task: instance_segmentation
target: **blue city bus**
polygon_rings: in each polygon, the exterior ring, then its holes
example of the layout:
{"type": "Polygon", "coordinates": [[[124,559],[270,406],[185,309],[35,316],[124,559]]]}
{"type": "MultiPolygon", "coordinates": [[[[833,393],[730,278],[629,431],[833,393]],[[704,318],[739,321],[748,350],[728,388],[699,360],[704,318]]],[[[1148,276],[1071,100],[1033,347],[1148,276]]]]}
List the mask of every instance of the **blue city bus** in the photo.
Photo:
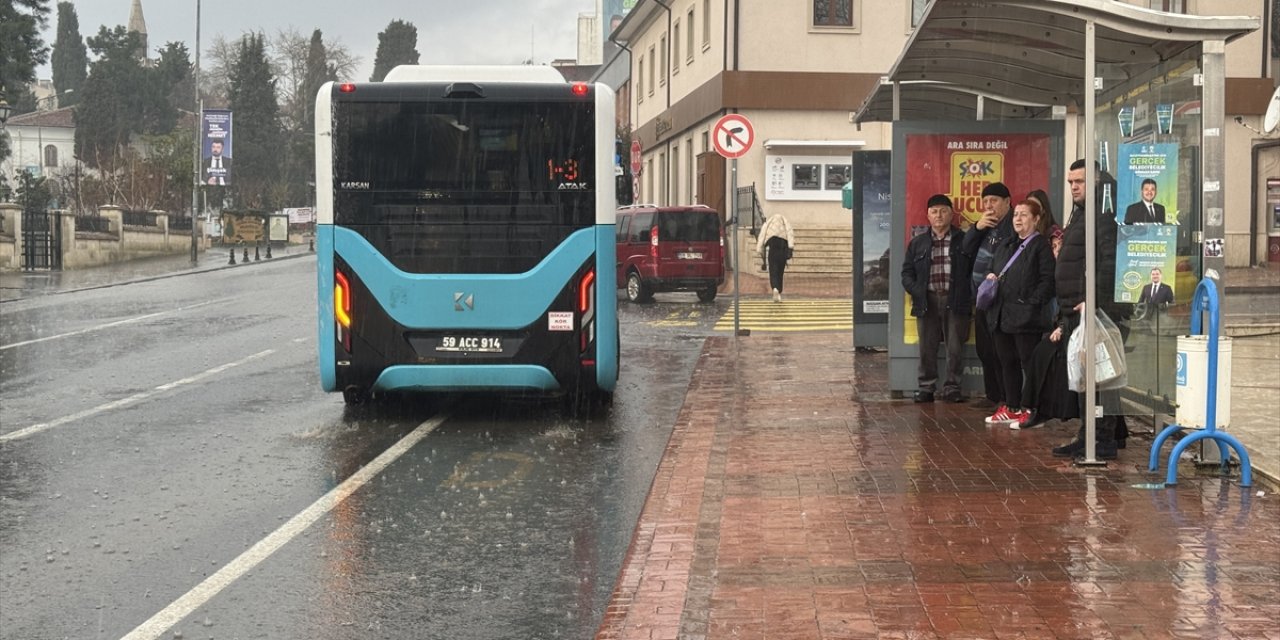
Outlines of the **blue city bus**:
{"type": "Polygon", "coordinates": [[[316,109],[316,233],[320,378],[325,391],[341,391],[349,404],[391,391],[534,391],[593,401],[610,398],[617,379],[619,351],[615,265],[614,93],[605,85],[567,82],[550,67],[400,66],[378,83],[327,83],[318,93],[316,109]]]}

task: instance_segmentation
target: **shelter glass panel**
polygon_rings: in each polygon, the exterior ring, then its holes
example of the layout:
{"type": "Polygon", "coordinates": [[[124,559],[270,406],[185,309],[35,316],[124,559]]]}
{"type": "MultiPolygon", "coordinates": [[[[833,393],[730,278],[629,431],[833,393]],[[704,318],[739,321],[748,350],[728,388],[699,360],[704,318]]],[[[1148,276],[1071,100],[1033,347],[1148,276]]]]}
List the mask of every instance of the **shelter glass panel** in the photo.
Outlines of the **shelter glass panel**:
{"type": "Polygon", "coordinates": [[[1100,264],[1097,294],[1100,306],[1116,317],[1126,341],[1128,378],[1118,410],[1129,415],[1173,414],[1176,391],[1177,336],[1190,333],[1190,300],[1203,271],[1204,247],[1200,244],[1201,214],[1201,89],[1195,81],[1200,73],[1196,46],[1152,68],[1137,68],[1123,64],[1099,64],[1097,74],[1104,82],[1098,97],[1095,130],[1102,173],[1101,203],[1104,216],[1115,217],[1115,247],[1100,247],[1102,257],[1107,249],[1114,249],[1114,275],[1100,264]]]}

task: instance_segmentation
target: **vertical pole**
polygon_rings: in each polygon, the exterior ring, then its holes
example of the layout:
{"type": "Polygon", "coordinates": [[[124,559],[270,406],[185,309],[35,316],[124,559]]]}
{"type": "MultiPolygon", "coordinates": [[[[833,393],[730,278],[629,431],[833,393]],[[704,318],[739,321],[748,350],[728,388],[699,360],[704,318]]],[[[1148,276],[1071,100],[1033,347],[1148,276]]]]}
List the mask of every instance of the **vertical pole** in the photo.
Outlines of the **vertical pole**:
{"type": "Polygon", "coordinates": [[[1085,23],[1084,90],[1084,129],[1078,137],[1084,141],[1085,155],[1085,196],[1084,209],[1086,272],[1085,293],[1085,306],[1080,318],[1079,328],[1084,330],[1084,414],[1081,418],[1085,427],[1085,463],[1096,463],[1096,409],[1095,350],[1095,324],[1093,320],[1097,302],[1096,287],[1096,205],[1098,171],[1096,165],[1097,153],[1095,129],[1096,109],[1096,23],[1090,20],[1085,23]]]}
{"type": "Polygon", "coordinates": [[[733,256],[734,282],[734,336],[735,342],[739,334],[740,320],[740,278],[741,262],[740,255],[742,250],[739,246],[740,208],[738,200],[737,181],[737,167],[738,161],[735,157],[731,162],[731,193],[733,229],[733,240],[732,244],[733,256]]]}
{"type": "MultiPolygon", "coordinates": [[[[1213,40],[1202,43],[1202,85],[1201,90],[1202,110],[1201,173],[1203,178],[1201,199],[1204,215],[1202,222],[1203,238],[1206,245],[1213,239],[1221,243],[1224,237],[1225,139],[1225,41],[1213,40]]],[[[1203,273],[1225,275],[1225,257],[1222,251],[1213,255],[1205,255],[1202,265],[1203,273]]],[[[1225,306],[1224,284],[1219,277],[1209,277],[1215,288],[1216,298],[1225,306]]]]}
{"type": "Polygon", "coordinates": [[[200,25],[201,15],[200,0],[196,0],[195,62],[193,71],[195,112],[196,118],[194,137],[193,166],[193,186],[191,220],[191,252],[190,259],[192,264],[196,264],[198,260],[198,240],[197,219],[200,213],[199,198],[201,189],[200,170],[201,148],[202,108],[199,85],[200,55],[200,25]]]}

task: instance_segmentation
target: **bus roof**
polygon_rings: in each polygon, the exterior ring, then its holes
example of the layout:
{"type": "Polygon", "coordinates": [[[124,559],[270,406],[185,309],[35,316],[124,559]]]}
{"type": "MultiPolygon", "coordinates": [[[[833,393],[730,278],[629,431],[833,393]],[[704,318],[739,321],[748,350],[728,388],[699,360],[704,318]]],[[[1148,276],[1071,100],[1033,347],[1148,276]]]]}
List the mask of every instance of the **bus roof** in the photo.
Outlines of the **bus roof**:
{"type": "Polygon", "coordinates": [[[566,79],[554,68],[547,66],[516,65],[401,65],[395,67],[386,76],[383,82],[490,82],[565,83],[566,79]]]}

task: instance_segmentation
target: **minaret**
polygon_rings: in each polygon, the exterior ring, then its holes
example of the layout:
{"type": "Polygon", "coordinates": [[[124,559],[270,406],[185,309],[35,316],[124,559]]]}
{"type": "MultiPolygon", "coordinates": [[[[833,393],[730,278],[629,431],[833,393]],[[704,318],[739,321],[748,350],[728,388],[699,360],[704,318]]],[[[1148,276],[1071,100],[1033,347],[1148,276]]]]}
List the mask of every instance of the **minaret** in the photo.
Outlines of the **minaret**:
{"type": "Polygon", "coordinates": [[[141,0],[133,0],[128,25],[128,31],[140,34],[140,47],[139,58],[146,61],[149,50],[147,39],[147,31],[142,9],[141,0]]]}

